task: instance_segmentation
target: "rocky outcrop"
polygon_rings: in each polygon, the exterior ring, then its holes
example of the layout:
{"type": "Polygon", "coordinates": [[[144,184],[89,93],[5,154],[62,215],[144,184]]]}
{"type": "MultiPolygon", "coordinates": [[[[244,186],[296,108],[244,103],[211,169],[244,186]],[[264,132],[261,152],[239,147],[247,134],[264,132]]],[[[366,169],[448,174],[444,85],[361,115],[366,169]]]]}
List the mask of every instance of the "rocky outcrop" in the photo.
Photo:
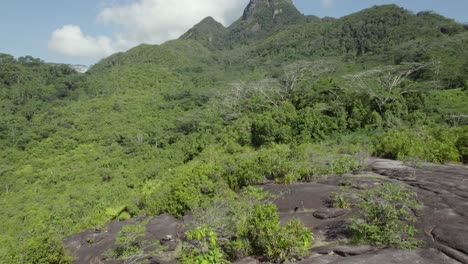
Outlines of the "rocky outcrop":
{"type": "MultiPolygon", "coordinates": [[[[91,264],[114,263],[121,263],[118,261],[108,261],[106,256],[108,251],[116,248],[115,242],[117,235],[125,225],[137,224],[149,220],[142,217],[123,221],[117,221],[111,222],[104,230],[88,230],[83,232],[66,238],[64,242],[71,254],[77,258],[74,264],[91,264]]],[[[150,219],[146,225],[146,229],[144,233],[144,239],[148,241],[158,241],[163,245],[167,246],[167,253],[162,256],[151,256],[150,253],[146,259],[154,263],[175,263],[170,254],[177,250],[177,241],[183,231],[182,221],[175,218],[169,215],[165,214],[150,219]],[[164,257],[167,259],[162,259],[164,257]]]]}
{"type": "Polygon", "coordinates": [[[254,19],[261,15],[262,11],[268,10],[270,14],[265,14],[274,18],[277,15],[283,12],[282,7],[286,6],[290,7],[294,5],[292,0],[250,0],[249,4],[248,4],[243,13],[242,19],[247,20],[254,19]]]}
{"type": "Polygon", "coordinates": [[[318,218],[319,219],[327,219],[336,218],[344,215],[350,211],[348,209],[332,208],[323,208],[313,213],[314,217],[318,218]]]}
{"type": "MultiPolygon", "coordinates": [[[[394,264],[409,263],[432,264],[455,264],[459,262],[451,259],[442,253],[436,250],[432,249],[404,250],[385,249],[387,250],[383,250],[348,258],[344,258],[328,263],[339,264],[394,264]]],[[[313,259],[310,261],[299,262],[302,264],[311,263],[309,264],[315,263],[313,259]]]]}
{"type": "Polygon", "coordinates": [[[306,22],[307,18],[298,11],[291,0],[251,0],[245,9],[241,18],[240,18],[229,27],[230,31],[230,39],[237,40],[252,37],[264,36],[266,34],[274,32],[278,29],[288,25],[306,22]]]}
{"type": "MultiPolygon", "coordinates": [[[[369,164],[369,169],[377,173],[368,172],[338,176],[328,176],[316,183],[297,183],[289,185],[269,184],[262,186],[265,190],[277,196],[274,202],[278,208],[281,222],[294,218],[300,218],[315,234],[315,241],[308,258],[296,261],[303,264],[311,263],[362,264],[424,263],[435,264],[468,263],[468,199],[466,194],[468,181],[468,167],[460,165],[444,165],[422,164],[417,167],[408,166],[400,162],[380,159],[372,159],[369,164]],[[342,245],[340,241],[345,238],[349,238],[348,219],[356,214],[356,209],[334,209],[327,207],[331,193],[339,191],[341,185],[349,185],[356,189],[373,187],[389,182],[405,185],[417,193],[418,199],[423,206],[413,212],[418,220],[415,226],[421,231],[418,238],[424,241],[423,248],[415,250],[380,249],[367,245],[342,245]]],[[[113,222],[104,230],[91,230],[69,237],[65,241],[72,254],[78,257],[77,263],[105,263],[104,251],[114,247],[115,238],[120,229],[125,225],[145,220],[140,218],[119,222],[113,222]]],[[[146,226],[145,239],[159,241],[168,248],[164,258],[151,257],[151,263],[174,263],[174,257],[180,248],[180,239],[183,235],[183,222],[191,222],[190,214],[180,220],[168,215],[163,215],[150,219],[146,226]]],[[[249,257],[235,263],[260,263],[258,259],[249,257]]]]}
{"type": "Polygon", "coordinates": [[[373,247],[369,245],[334,245],[332,246],[326,246],[314,248],[310,252],[315,253],[323,255],[331,255],[335,254],[344,257],[360,255],[377,250],[373,247]]]}

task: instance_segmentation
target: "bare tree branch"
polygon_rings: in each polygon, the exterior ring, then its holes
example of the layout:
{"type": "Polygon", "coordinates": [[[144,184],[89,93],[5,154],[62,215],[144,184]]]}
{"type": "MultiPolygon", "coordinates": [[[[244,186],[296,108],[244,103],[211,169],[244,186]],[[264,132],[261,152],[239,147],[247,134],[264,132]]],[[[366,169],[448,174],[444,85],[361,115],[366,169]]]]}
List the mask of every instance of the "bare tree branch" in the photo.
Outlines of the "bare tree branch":
{"type": "Polygon", "coordinates": [[[401,83],[411,75],[416,72],[426,67],[426,65],[413,63],[414,64],[407,64],[387,66],[380,67],[366,71],[353,75],[348,75],[344,77],[351,81],[348,84],[354,87],[367,92],[373,99],[379,110],[380,114],[383,114],[384,109],[387,104],[396,102],[405,94],[412,92],[408,88],[404,89],[401,87],[401,83]]]}

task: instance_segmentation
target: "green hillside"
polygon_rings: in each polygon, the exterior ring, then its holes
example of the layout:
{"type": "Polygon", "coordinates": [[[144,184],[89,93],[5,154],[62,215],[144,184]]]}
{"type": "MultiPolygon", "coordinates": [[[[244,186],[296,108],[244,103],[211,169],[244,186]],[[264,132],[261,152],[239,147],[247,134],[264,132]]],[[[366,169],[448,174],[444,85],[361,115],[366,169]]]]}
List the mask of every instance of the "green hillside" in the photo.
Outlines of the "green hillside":
{"type": "Polygon", "coordinates": [[[273,181],[280,183],[312,181],[325,174],[340,174],[362,168],[361,155],[372,155],[394,159],[440,162],[468,162],[468,31],[466,27],[452,20],[430,12],[414,14],[395,5],[378,6],[338,19],[324,19],[302,16],[289,0],[254,0],[246,9],[242,17],[227,29],[212,18],[206,18],[180,38],[160,45],[142,45],[103,59],[83,75],[64,65],[47,63],[31,57],[14,58],[0,53],[0,221],[0,263],[67,263],[60,240],[64,237],[88,228],[99,228],[112,220],[167,212],[179,217],[227,193],[233,194],[247,186],[273,181]]]}
{"type": "Polygon", "coordinates": [[[190,39],[195,40],[202,44],[203,46],[211,48],[219,48],[224,43],[226,38],[227,38],[230,31],[226,28],[220,23],[215,20],[211,17],[207,17],[197,24],[179,38],[184,39],[190,39]]]}

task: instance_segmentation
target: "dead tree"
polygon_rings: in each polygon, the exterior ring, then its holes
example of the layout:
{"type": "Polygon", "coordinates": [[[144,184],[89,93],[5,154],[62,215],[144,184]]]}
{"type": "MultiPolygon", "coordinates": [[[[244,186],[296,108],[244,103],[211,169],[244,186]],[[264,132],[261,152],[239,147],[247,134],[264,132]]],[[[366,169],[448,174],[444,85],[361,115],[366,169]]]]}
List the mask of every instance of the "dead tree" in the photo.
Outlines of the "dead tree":
{"type": "Polygon", "coordinates": [[[427,65],[421,64],[403,64],[405,65],[389,66],[385,66],[366,71],[353,75],[344,76],[350,81],[349,84],[354,87],[367,92],[372,97],[378,108],[379,113],[383,114],[386,105],[396,102],[405,94],[413,92],[413,91],[407,88],[402,88],[401,83],[411,75],[425,67],[427,65]]]}

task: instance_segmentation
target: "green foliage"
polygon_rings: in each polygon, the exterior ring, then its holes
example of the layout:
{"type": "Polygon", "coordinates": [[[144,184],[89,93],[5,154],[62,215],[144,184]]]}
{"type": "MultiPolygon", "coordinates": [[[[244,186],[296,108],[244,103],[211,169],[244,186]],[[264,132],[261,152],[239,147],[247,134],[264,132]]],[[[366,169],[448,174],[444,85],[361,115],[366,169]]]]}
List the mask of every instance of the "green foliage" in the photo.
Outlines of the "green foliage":
{"type": "MultiPolygon", "coordinates": [[[[322,174],[341,174],[365,167],[365,159],[360,153],[374,153],[383,157],[441,162],[466,160],[467,70],[468,53],[465,47],[468,35],[460,23],[429,12],[415,14],[393,5],[374,7],[340,19],[322,19],[302,16],[289,1],[277,0],[261,5],[227,29],[208,18],[180,39],[157,45],[141,45],[123,53],[115,54],[94,65],[86,74],[79,74],[66,65],[50,64],[29,56],[18,58],[0,53],[0,187],[0,263],[20,263],[21,253],[17,244],[28,231],[46,225],[60,238],[88,228],[100,227],[112,219],[123,220],[142,213],[155,214],[166,212],[178,216],[212,202],[221,195],[269,181],[286,184],[296,181],[312,181],[322,174]],[[408,68],[409,63],[426,66],[408,76],[390,91],[381,88],[386,76],[395,77],[395,69],[408,68]],[[367,75],[367,89],[352,84],[347,77],[367,75]],[[380,69],[378,77],[367,73],[380,69]],[[378,104],[378,96],[387,101],[378,104]],[[273,16],[275,10],[283,11],[273,16]]],[[[273,246],[264,241],[254,247],[273,259],[290,258],[280,252],[301,244],[288,239],[292,235],[266,216],[271,208],[258,206],[258,219],[266,218],[272,225],[257,228],[264,240],[284,241],[273,246]]],[[[253,240],[241,239],[230,241],[226,256],[252,254],[253,240]]],[[[53,243],[50,262],[60,258],[60,243],[53,243]]],[[[45,258],[46,254],[32,252],[30,262],[45,258]]],[[[39,241],[44,238],[36,233],[24,241],[39,241]]],[[[40,243],[33,243],[38,252],[49,251],[40,243]]],[[[290,224],[295,236],[303,232],[294,224],[290,224]]],[[[224,236],[218,235],[218,244],[223,244],[224,236]]]]}
{"type": "Polygon", "coordinates": [[[326,174],[342,174],[360,168],[357,159],[353,156],[339,154],[334,150],[328,149],[329,155],[322,160],[317,159],[323,154],[318,151],[313,153],[307,146],[312,147],[311,145],[302,145],[298,147],[274,144],[257,150],[239,147],[237,151],[231,153],[219,146],[213,146],[201,153],[197,160],[192,161],[173,170],[160,174],[158,179],[147,182],[144,186],[138,204],[139,208],[151,214],[169,213],[176,216],[181,216],[186,212],[199,207],[206,200],[210,200],[227,189],[237,191],[247,186],[259,184],[272,180],[278,183],[287,184],[298,181],[313,181],[317,175],[326,174]]]}
{"type": "Polygon", "coordinates": [[[128,208],[125,206],[120,206],[122,207],[112,208],[106,208],[106,215],[112,220],[118,220],[122,221],[131,218],[131,216],[129,212],[128,213],[128,208]]]}
{"type": "Polygon", "coordinates": [[[331,166],[330,171],[332,173],[338,174],[342,174],[353,171],[355,169],[359,168],[359,166],[358,162],[354,157],[350,156],[342,156],[344,157],[340,157],[336,160],[331,162],[331,166]]]}
{"type": "Polygon", "coordinates": [[[73,263],[73,258],[67,255],[60,239],[57,234],[54,234],[50,232],[44,233],[39,233],[39,232],[24,242],[20,249],[20,254],[22,261],[26,263],[41,264],[52,264],[73,263]]]}
{"type": "Polygon", "coordinates": [[[217,234],[213,230],[206,226],[198,227],[192,230],[186,231],[186,237],[191,243],[189,247],[184,249],[181,263],[211,264],[225,263],[229,263],[225,258],[225,254],[218,246],[218,241],[217,234]]]}
{"type": "Polygon", "coordinates": [[[466,164],[468,164],[468,126],[463,126],[465,127],[461,127],[459,131],[458,139],[456,142],[456,146],[460,154],[462,162],[466,164]]]}
{"type": "Polygon", "coordinates": [[[247,220],[247,230],[241,230],[240,237],[244,237],[248,239],[252,248],[252,253],[265,256],[270,260],[282,262],[291,258],[296,257],[304,256],[308,253],[308,249],[311,245],[312,233],[308,229],[304,227],[301,221],[297,220],[289,220],[284,226],[280,226],[275,206],[271,205],[255,205],[253,211],[253,216],[247,220]]]}
{"type": "Polygon", "coordinates": [[[468,107],[466,103],[468,99],[468,92],[460,89],[453,89],[451,90],[447,90],[437,91],[430,94],[428,100],[428,111],[430,116],[440,116],[440,120],[441,119],[446,122],[451,126],[457,127],[462,126],[468,124],[468,118],[466,114],[468,111],[468,107]]]}
{"type": "Polygon", "coordinates": [[[216,21],[211,17],[207,17],[197,24],[179,38],[184,39],[191,39],[196,40],[202,44],[206,47],[213,48],[219,47],[223,43],[229,32],[230,31],[220,23],[216,21]]]}
{"type": "Polygon", "coordinates": [[[117,235],[115,243],[115,248],[107,251],[106,256],[111,260],[123,260],[123,263],[135,263],[149,255],[158,255],[162,251],[164,247],[160,245],[159,241],[149,241],[145,239],[145,232],[148,221],[144,221],[132,224],[124,225],[117,235]]]}
{"type": "Polygon", "coordinates": [[[459,161],[460,155],[456,147],[456,142],[457,138],[453,130],[441,128],[434,128],[432,129],[423,129],[416,131],[411,129],[391,130],[384,134],[379,140],[379,142],[376,147],[376,154],[383,157],[395,159],[416,158],[433,162],[442,163],[450,161],[459,161]]]}
{"type": "Polygon", "coordinates": [[[252,125],[252,144],[256,147],[273,143],[286,143],[292,141],[293,134],[293,130],[291,126],[292,122],[296,119],[296,112],[293,106],[289,104],[286,104],[281,107],[272,109],[272,111],[265,112],[264,114],[255,116],[252,125]]]}
{"type": "Polygon", "coordinates": [[[144,237],[145,227],[145,222],[138,224],[125,225],[119,232],[116,238],[116,243],[115,241],[116,248],[113,252],[113,258],[118,259],[128,259],[136,257],[134,256],[139,256],[144,253],[141,247],[142,247],[141,242],[144,237]]]}
{"type": "Polygon", "coordinates": [[[240,196],[225,195],[195,211],[195,217],[193,226],[187,234],[189,240],[195,239],[201,243],[196,244],[199,249],[195,250],[197,258],[204,259],[219,255],[219,250],[223,249],[225,253],[220,254],[227,256],[231,260],[236,260],[251,254],[263,256],[272,261],[285,261],[293,258],[307,255],[313,236],[309,229],[305,228],[300,220],[291,220],[280,226],[276,206],[267,200],[270,196],[257,188],[247,187],[242,192],[240,196]]]}
{"type": "Polygon", "coordinates": [[[281,29],[286,25],[294,24],[304,22],[307,20],[305,18],[290,1],[280,0],[274,0],[267,3],[262,1],[254,3],[250,3],[247,7],[242,17],[236,21],[229,27],[230,31],[229,39],[233,42],[243,42],[251,38],[258,38],[270,34],[281,29]]]}
{"type": "Polygon", "coordinates": [[[345,197],[343,193],[337,194],[339,193],[333,192],[330,195],[330,201],[329,199],[330,205],[334,208],[348,209],[351,205],[347,198],[345,197]]]}
{"type": "Polygon", "coordinates": [[[411,210],[419,206],[414,193],[403,189],[399,186],[390,183],[368,190],[364,190],[358,193],[359,201],[357,206],[361,211],[361,218],[356,218],[352,220],[351,228],[354,233],[354,240],[357,242],[366,242],[377,246],[381,245],[390,246],[398,248],[417,248],[421,243],[413,237],[419,231],[409,223],[416,221],[411,210]]]}
{"type": "Polygon", "coordinates": [[[298,131],[302,137],[310,138],[316,140],[321,140],[326,138],[329,134],[337,129],[336,121],[333,118],[323,114],[321,111],[315,110],[309,107],[304,108],[299,111],[299,116],[296,123],[298,131]]]}

